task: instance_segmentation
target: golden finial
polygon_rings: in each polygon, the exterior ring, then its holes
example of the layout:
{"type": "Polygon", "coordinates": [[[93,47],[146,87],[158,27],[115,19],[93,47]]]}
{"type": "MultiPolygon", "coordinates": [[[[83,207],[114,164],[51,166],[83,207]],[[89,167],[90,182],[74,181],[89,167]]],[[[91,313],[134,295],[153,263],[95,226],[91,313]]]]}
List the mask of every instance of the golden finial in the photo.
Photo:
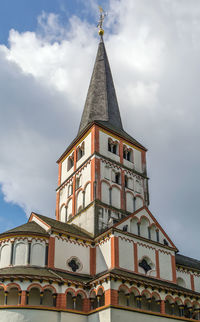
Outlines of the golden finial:
{"type": "Polygon", "coordinates": [[[99,6],[100,16],[99,21],[97,27],[99,28],[99,32],[98,32],[101,37],[102,38],[104,34],[104,32],[103,28],[102,28],[105,16],[107,15],[104,11],[101,6],[99,6]]]}

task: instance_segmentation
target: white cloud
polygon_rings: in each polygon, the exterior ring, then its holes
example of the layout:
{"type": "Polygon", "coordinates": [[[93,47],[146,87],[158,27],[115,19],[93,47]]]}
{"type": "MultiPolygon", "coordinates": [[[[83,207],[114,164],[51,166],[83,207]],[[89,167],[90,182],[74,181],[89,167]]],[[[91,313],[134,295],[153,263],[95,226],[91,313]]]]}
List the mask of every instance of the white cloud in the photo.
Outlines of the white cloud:
{"type": "MultiPolygon", "coordinates": [[[[150,182],[151,209],[180,249],[187,254],[200,257],[200,253],[194,246],[198,236],[199,215],[198,210],[199,172],[200,154],[198,148],[198,140],[200,133],[198,121],[200,96],[199,91],[200,45],[199,41],[200,31],[200,3],[195,0],[186,1],[134,0],[111,0],[107,9],[109,13],[105,23],[110,32],[105,32],[105,41],[115,82],[125,129],[149,148],[148,163],[150,182]]],[[[52,215],[55,208],[56,167],[55,160],[75,136],[84,102],[96,52],[95,26],[74,16],[70,19],[67,29],[60,25],[58,15],[43,13],[39,20],[38,31],[21,33],[11,29],[9,40],[10,47],[0,46],[1,125],[0,130],[1,139],[0,180],[6,200],[19,204],[28,212],[35,210],[52,215]]]]}

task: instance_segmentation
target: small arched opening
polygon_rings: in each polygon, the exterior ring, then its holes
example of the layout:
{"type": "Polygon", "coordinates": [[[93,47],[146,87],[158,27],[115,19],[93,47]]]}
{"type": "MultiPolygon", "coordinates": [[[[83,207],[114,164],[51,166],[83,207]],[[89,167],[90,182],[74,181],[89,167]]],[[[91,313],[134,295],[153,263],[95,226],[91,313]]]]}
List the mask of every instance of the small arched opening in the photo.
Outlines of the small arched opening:
{"type": "Polygon", "coordinates": [[[39,306],[41,302],[40,291],[40,289],[36,287],[35,287],[31,288],[31,289],[28,296],[28,304],[34,306],[39,306]]]}
{"type": "Polygon", "coordinates": [[[19,303],[19,291],[17,287],[13,287],[9,289],[7,297],[7,305],[18,305],[19,303]]]}

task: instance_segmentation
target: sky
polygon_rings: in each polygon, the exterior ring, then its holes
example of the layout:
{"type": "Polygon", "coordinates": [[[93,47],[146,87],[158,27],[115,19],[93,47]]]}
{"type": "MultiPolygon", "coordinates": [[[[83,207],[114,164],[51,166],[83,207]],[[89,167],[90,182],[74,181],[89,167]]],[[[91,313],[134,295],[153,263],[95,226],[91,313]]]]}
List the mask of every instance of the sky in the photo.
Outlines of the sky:
{"type": "MultiPolygon", "coordinates": [[[[94,0],[33,0],[2,0],[0,4],[0,154],[0,233],[26,222],[32,211],[55,218],[55,193],[58,171],[56,161],[77,134],[99,40],[96,26],[98,21],[98,2],[94,0]]],[[[199,142],[200,136],[199,120],[200,116],[200,0],[108,0],[100,2],[107,13],[104,26],[105,32],[104,39],[112,71],[122,118],[124,129],[148,149],[147,155],[150,196],[150,210],[168,234],[182,254],[200,259],[200,250],[198,243],[200,220],[199,208],[200,158],[199,142]]]]}

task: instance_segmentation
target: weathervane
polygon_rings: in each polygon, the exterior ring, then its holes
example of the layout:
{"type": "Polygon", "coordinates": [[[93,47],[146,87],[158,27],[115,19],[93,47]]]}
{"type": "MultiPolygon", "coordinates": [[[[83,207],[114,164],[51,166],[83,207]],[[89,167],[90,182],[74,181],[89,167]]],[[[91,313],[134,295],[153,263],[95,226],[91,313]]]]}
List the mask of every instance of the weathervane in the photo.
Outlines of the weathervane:
{"type": "Polygon", "coordinates": [[[103,23],[106,15],[107,15],[105,11],[103,10],[101,6],[99,6],[100,16],[99,21],[97,27],[99,28],[99,32],[98,32],[101,37],[102,38],[104,34],[104,31],[102,27],[103,27],[103,23]]]}

